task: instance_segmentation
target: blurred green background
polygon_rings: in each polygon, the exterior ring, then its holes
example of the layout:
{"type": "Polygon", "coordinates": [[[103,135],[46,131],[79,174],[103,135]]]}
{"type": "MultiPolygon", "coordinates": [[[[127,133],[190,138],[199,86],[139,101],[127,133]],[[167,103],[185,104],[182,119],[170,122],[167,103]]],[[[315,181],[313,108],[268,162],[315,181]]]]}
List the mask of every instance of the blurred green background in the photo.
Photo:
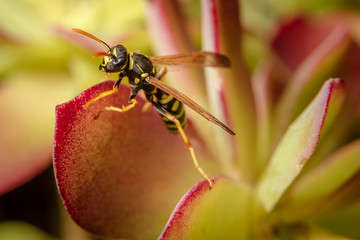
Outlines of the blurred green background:
{"type": "MultiPolygon", "coordinates": [[[[75,227],[66,214],[59,198],[52,170],[50,152],[54,128],[54,110],[56,105],[69,100],[85,89],[99,82],[105,75],[98,70],[99,61],[91,58],[93,52],[105,50],[97,43],[92,44],[82,37],[76,37],[71,31],[72,27],[83,29],[110,43],[120,42],[130,49],[152,55],[152,40],[156,38],[156,33],[147,31],[146,0],[51,0],[47,1],[33,0],[0,0],[0,170],[0,174],[11,177],[17,168],[34,169],[24,180],[25,184],[14,184],[0,196],[0,239],[86,239],[88,235],[75,227]],[[13,161],[14,165],[7,168],[3,168],[13,161]],[[40,160],[33,160],[38,156],[40,160]]],[[[353,0],[241,0],[243,26],[249,33],[245,38],[246,59],[251,69],[264,53],[264,47],[258,39],[269,39],[278,21],[289,16],[300,13],[318,15],[334,10],[359,11],[360,7],[359,1],[353,0]]],[[[179,1],[192,27],[192,38],[195,42],[196,46],[200,47],[200,0],[184,0],[179,1]]]]}

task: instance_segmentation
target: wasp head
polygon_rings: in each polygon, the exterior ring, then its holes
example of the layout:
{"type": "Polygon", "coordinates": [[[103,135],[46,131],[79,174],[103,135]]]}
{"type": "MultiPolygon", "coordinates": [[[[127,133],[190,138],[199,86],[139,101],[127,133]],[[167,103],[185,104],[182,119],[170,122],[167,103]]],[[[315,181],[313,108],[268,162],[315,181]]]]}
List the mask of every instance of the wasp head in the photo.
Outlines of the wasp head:
{"type": "Polygon", "coordinates": [[[110,49],[104,57],[99,67],[99,70],[106,72],[119,72],[123,71],[126,67],[128,63],[128,56],[127,51],[125,47],[121,45],[116,45],[110,49]]]}

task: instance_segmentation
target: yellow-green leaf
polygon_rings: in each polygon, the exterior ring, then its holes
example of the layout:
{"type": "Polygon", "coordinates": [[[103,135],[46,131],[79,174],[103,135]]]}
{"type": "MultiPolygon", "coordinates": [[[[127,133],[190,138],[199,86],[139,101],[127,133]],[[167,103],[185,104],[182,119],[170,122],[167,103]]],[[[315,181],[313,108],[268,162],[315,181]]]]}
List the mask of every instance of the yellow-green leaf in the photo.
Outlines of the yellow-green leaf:
{"type": "Polygon", "coordinates": [[[315,149],[327,114],[327,110],[329,106],[330,98],[337,92],[343,90],[343,81],[339,79],[331,79],[326,81],[317,95],[307,107],[289,127],[275,150],[269,165],[262,176],[259,182],[256,193],[259,200],[267,211],[271,211],[274,206],[278,201],[288,187],[299,173],[306,162],[312,154],[315,149]]]}

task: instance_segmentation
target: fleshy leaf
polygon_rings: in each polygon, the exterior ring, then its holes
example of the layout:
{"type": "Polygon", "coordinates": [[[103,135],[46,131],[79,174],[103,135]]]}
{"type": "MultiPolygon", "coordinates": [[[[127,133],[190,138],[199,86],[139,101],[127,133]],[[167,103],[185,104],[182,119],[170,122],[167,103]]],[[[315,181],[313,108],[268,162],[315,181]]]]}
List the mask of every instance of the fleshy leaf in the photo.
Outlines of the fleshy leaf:
{"type": "MultiPolygon", "coordinates": [[[[340,234],[346,236],[350,239],[360,239],[360,234],[359,227],[358,223],[360,222],[360,204],[359,197],[357,202],[352,202],[354,199],[354,194],[358,195],[359,191],[359,181],[360,177],[356,176],[355,181],[351,181],[352,189],[346,189],[351,191],[352,199],[351,204],[344,199],[335,199],[340,201],[336,203],[340,209],[332,209],[318,218],[314,222],[322,229],[324,229],[330,232],[340,234]]],[[[333,198],[337,198],[338,193],[332,196],[328,201],[333,202],[333,198]]],[[[328,205],[328,202],[325,202],[325,205],[328,205]]],[[[340,194],[344,193],[341,190],[340,194]]]]}
{"type": "MultiPolygon", "coordinates": [[[[307,214],[312,213],[319,208],[317,200],[322,199],[327,196],[330,196],[335,190],[339,188],[353,177],[360,169],[360,139],[340,149],[331,155],[319,165],[303,176],[292,187],[289,193],[291,198],[285,209],[282,211],[292,212],[291,217],[293,219],[297,217],[297,213],[303,216],[307,214]],[[304,210],[303,206],[311,202],[312,204],[304,210]]],[[[323,205],[322,200],[319,204],[323,205]]]]}
{"type": "Polygon", "coordinates": [[[258,176],[266,166],[269,159],[270,145],[270,113],[271,99],[270,101],[271,72],[272,68],[270,63],[266,63],[259,66],[253,74],[252,81],[252,86],[254,94],[255,106],[256,111],[257,135],[257,147],[255,167],[255,172],[258,176]]]}
{"type": "MultiPolygon", "coordinates": [[[[108,96],[96,102],[86,109],[82,108],[84,104],[102,92],[112,89],[113,82],[104,82],[87,90],[72,100],[57,107],[54,152],[54,166],[58,187],[65,206],[72,219],[85,229],[97,235],[120,238],[143,239],[154,239],[160,232],[177,201],[190,186],[201,177],[194,167],[189,153],[179,135],[170,134],[154,109],[144,113],[140,111],[145,101],[138,96],[138,106],[125,113],[104,111],[97,120],[93,120],[99,110],[112,105],[119,107],[127,104],[130,92],[129,88],[121,86],[119,93],[108,96]]],[[[195,152],[199,153],[197,146],[198,141],[193,141],[195,152]]]]}
{"type": "MultiPolygon", "coordinates": [[[[185,53],[191,52],[196,50],[195,45],[191,40],[188,30],[185,23],[186,19],[180,1],[153,0],[155,1],[146,1],[148,27],[151,33],[155,33],[151,36],[153,39],[153,48],[157,55],[167,55],[185,53]]],[[[179,90],[187,92],[191,96],[197,96],[203,105],[204,99],[200,98],[204,95],[203,78],[202,73],[197,68],[181,68],[181,71],[177,71],[173,72],[169,71],[166,78],[177,85],[179,90]]]]}
{"type": "Polygon", "coordinates": [[[49,235],[40,229],[24,222],[16,221],[9,221],[7,222],[1,222],[0,225],[0,239],[9,240],[19,239],[36,240],[55,240],[56,238],[49,235]]]}
{"type": "Polygon", "coordinates": [[[245,239],[248,232],[248,206],[250,198],[250,189],[243,185],[230,179],[222,177],[215,178],[214,187],[209,191],[206,181],[203,181],[192,187],[183,197],[178,204],[168,222],[168,223],[159,239],[167,240],[170,239],[245,239]]]}
{"type": "MultiPolygon", "coordinates": [[[[249,181],[254,180],[253,171],[253,161],[254,157],[256,136],[255,132],[255,117],[254,104],[250,80],[248,70],[244,64],[242,46],[242,31],[240,10],[238,1],[234,0],[223,1],[219,0],[206,0],[202,1],[203,47],[204,49],[220,53],[226,55],[231,61],[231,68],[220,71],[217,69],[210,69],[206,71],[208,90],[212,106],[218,116],[225,121],[227,120],[237,136],[230,140],[235,142],[235,153],[231,153],[237,156],[239,168],[242,170],[241,175],[249,181]]],[[[223,137],[221,148],[227,149],[229,144],[223,140],[227,136],[223,137]]]]}
{"type": "Polygon", "coordinates": [[[343,91],[343,81],[339,79],[331,79],[326,81],[318,94],[308,106],[300,115],[289,127],[275,150],[268,166],[259,182],[257,190],[257,197],[263,205],[266,210],[270,211],[278,201],[286,189],[300,172],[303,166],[312,154],[316,147],[327,113],[327,111],[331,96],[338,91],[343,91]]]}
{"type": "MultiPolygon", "coordinates": [[[[204,68],[205,77],[205,81],[207,89],[207,95],[208,95],[212,113],[228,125],[228,114],[224,96],[224,85],[225,79],[224,69],[218,68],[204,68]]],[[[204,1],[201,1],[202,29],[202,50],[220,53],[221,51],[219,31],[219,25],[222,23],[218,19],[215,1],[211,0],[204,1]]],[[[228,134],[221,130],[214,127],[214,132],[215,140],[214,151],[222,162],[221,164],[227,169],[231,169],[231,159],[234,152],[234,144],[232,144],[233,138],[229,138],[228,134]]],[[[227,1],[225,4],[231,3],[231,1],[227,1]]]]}
{"type": "MultiPolygon", "coordinates": [[[[156,56],[186,53],[198,50],[190,37],[186,16],[182,6],[186,5],[180,1],[155,0],[153,1],[146,1],[146,11],[147,23],[151,38],[153,39],[153,47],[156,56]]],[[[188,96],[189,96],[197,103],[206,109],[208,109],[204,83],[204,76],[201,68],[197,68],[182,66],[168,66],[169,70],[164,81],[171,85],[176,86],[176,89],[188,96]]],[[[201,134],[207,136],[204,140],[212,138],[210,137],[208,129],[204,127],[203,119],[196,113],[192,111],[188,111],[188,116],[193,119],[194,123],[201,134]]],[[[212,142],[208,140],[208,144],[212,144],[212,142]]]]}
{"type": "Polygon", "coordinates": [[[188,30],[185,23],[186,19],[182,11],[180,1],[153,0],[155,1],[147,1],[147,11],[148,26],[151,31],[149,31],[155,34],[151,36],[154,38],[154,43],[159,43],[154,46],[158,54],[165,55],[188,52],[194,50],[194,45],[189,37],[188,30]],[[163,41],[159,41],[160,38],[163,41]]]}
{"type": "Polygon", "coordinates": [[[338,23],[336,18],[328,16],[325,18],[317,19],[313,19],[298,17],[290,21],[283,24],[279,29],[272,43],[272,46],[275,52],[291,72],[294,73],[309,56],[332,34],[338,23]]]}
{"type": "Polygon", "coordinates": [[[339,56],[341,56],[348,45],[348,28],[346,22],[340,18],[331,16],[326,19],[307,21],[296,21],[285,29],[292,31],[287,31],[288,38],[282,37],[291,44],[283,44],[282,52],[288,56],[283,59],[285,63],[291,55],[295,55],[296,63],[291,64],[294,71],[279,100],[275,113],[275,118],[274,137],[276,142],[284,131],[286,127],[302,110],[310,101],[312,97],[316,95],[316,89],[322,85],[323,79],[329,77],[329,72],[336,67],[335,63],[339,62],[339,56]],[[293,31],[298,32],[299,35],[293,36],[293,31]],[[297,51],[302,56],[299,56],[293,51],[297,51]],[[302,38],[307,36],[307,42],[302,38]],[[305,56],[303,56],[304,53],[309,53],[305,56]]]}
{"type": "Polygon", "coordinates": [[[51,154],[53,135],[53,124],[54,120],[53,111],[55,105],[66,98],[70,97],[71,88],[64,77],[54,74],[37,74],[25,72],[27,73],[18,73],[6,78],[2,84],[0,90],[0,186],[0,195],[18,186],[34,177],[51,164],[51,154]]]}
{"type": "Polygon", "coordinates": [[[337,104],[332,104],[333,108],[328,114],[326,123],[324,126],[322,137],[319,146],[309,162],[306,166],[306,169],[311,169],[326,158],[327,156],[347,142],[349,137],[354,139],[354,127],[359,125],[356,120],[356,112],[360,105],[360,96],[359,92],[360,86],[360,68],[357,67],[360,60],[360,48],[353,43],[351,43],[342,59],[344,59],[335,67],[338,69],[336,75],[342,78],[346,83],[346,88],[342,95],[343,100],[339,99],[335,101],[342,104],[335,105],[337,104]]]}
{"type": "Polygon", "coordinates": [[[281,224],[276,226],[276,237],[268,237],[263,239],[296,239],[319,240],[349,240],[354,238],[348,238],[341,235],[336,235],[332,229],[328,229],[328,231],[326,231],[323,227],[319,227],[315,225],[310,225],[299,223],[294,223],[291,225],[281,224]]]}

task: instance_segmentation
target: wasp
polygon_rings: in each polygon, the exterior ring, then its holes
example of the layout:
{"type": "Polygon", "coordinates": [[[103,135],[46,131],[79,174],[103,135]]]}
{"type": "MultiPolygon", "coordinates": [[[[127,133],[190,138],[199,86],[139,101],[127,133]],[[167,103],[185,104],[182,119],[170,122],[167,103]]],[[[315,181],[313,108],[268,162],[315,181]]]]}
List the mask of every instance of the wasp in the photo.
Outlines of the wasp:
{"type": "Polygon", "coordinates": [[[87,102],[83,108],[87,108],[92,104],[100,99],[118,92],[119,86],[123,78],[127,76],[131,90],[129,98],[129,104],[121,108],[110,106],[100,110],[95,118],[98,118],[101,112],[106,111],[114,111],[124,113],[134,107],[138,103],[135,98],[140,90],[143,90],[148,101],[148,103],[154,107],[160,115],[166,126],[170,132],[180,134],[186,146],[189,150],[194,164],[197,169],[200,173],[209,183],[210,189],[212,186],[212,180],[200,166],[195,155],[194,149],[184,131],[186,124],[186,118],[183,103],[191,108],[205,118],[219,126],[232,135],[236,134],[223,123],[188,97],[180,92],[164,83],[164,79],[166,72],[165,66],[158,72],[154,64],[167,65],[192,65],[202,67],[208,66],[217,67],[230,67],[230,61],[226,56],[212,52],[202,51],[198,51],[184,54],[165,56],[146,56],[140,53],[130,52],[121,44],[111,47],[103,41],[89,33],[74,27],[72,30],[96,41],[102,44],[107,50],[107,52],[98,52],[94,54],[94,57],[104,56],[98,70],[106,72],[106,78],[112,73],[119,73],[119,78],[115,83],[112,90],[106,91],[101,93],[96,97],[87,102]]]}

